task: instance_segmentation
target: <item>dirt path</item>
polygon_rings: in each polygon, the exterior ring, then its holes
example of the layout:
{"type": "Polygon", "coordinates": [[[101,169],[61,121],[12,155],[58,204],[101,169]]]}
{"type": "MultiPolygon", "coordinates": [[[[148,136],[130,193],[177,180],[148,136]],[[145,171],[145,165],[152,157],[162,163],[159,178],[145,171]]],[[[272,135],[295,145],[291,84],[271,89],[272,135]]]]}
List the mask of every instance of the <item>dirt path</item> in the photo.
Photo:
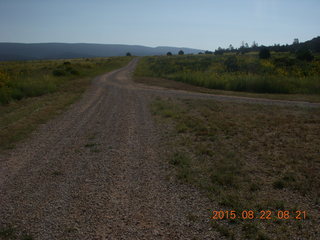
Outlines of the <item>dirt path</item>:
{"type": "Polygon", "coordinates": [[[92,86],[85,94],[81,101],[75,104],[64,114],[42,126],[25,142],[19,145],[15,150],[0,155],[0,229],[15,228],[17,236],[25,231],[35,239],[191,239],[195,237],[202,239],[213,239],[218,236],[210,229],[209,220],[212,205],[195,190],[167,179],[169,170],[158,152],[157,134],[148,109],[149,94],[143,94],[135,88],[129,77],[136,64],[136,59],[126,67],[97,78],[93,82],[92,86]],[[190,215],[197,217],[197,221],[190,219],[190,215]]]}
{"type": "MultiPolygon", "coordinates": [[[[217,96],[147,87],[132,83],[130,76],[137,62],[136,58],[128,66],[94,79],[92,86],[84,95],[82,100],[71,106],[67,112],[39,128],[26,142],[20,144],[16,149],[0,154],[0,229],[15,228],[17,236],[25,231],[36,239],[220,239],[219,235],[211,228],[209,217],[214,206],[198,191],[188,186],[178,184],[173,180],[168,179],[170,171],[163,158],[158,146],[159,138],[148,109],[148,105],[152,97],[159,94],[169,96],[214,98],[219,100],[256,101],[242,98],[217,96]]],[[[283,104],[296,104],[306,106],[314,106],[312,103],[277,102],[283,104]]],[[[275,102],[271,100],[257,100],[267,104],[275,102]]]]}

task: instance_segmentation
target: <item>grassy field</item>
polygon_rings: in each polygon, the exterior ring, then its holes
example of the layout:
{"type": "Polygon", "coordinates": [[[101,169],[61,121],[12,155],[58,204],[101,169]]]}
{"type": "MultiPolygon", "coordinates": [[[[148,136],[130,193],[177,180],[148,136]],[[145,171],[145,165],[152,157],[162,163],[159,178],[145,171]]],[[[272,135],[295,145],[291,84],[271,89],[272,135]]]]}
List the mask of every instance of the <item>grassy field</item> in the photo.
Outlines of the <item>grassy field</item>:
{"type": "Polygon", "coordinates": [[[4,62],[0,62],[0,148],[12,148],[16,142],[24,138],[40,124],[44,123],[75,101],[88,86],[92,77],[124,66],[133,58],[130,57],[117,57],[113,58],[104,58],[82,59],[42,61],[4,62]]]}
{"type": "Polygon", "coordinates": [[[152,57],[146,57],[141,59],[135,74],[136,78],[146,77],[168,79],[193,85],[212,89],[241,92],[278,94],[297,94],[320,95],[320,61],[318,56],[311,62],[302,61],[295,58],[295,56],[288,53],[273,53],[271,59],[259,59],[258,53],[248,53],[250,54],[240,55],[230,54],[221,56],[209,55],[164,56],[152,57]]]}
{"type": "Polygon", "coordinates": [[[272,211],[272,220],[250,219],[243,220],[237,219],[212,220],[213,227],[217,229],[221,234],[231,239],[285,239],[289,238],[316,239],[316,229],[319,225],[320,183],[319,175],[320,167],[319,154],[320,138],[320,110],[293,107],[266,106],[253,104],[225,103],[207,100],[176,100],[159,98],[154,101],[151,108],[161,129],[167,129],[164,134],[166,141],[164,147],[168,149],[167,159],[175,169],[176,177],[182,181],[192,184],[204,190],[213,201],[218,203],[219,208],[211,210],[236,211],[238,214],[245,210],[253,210],[258,216],[261,211],[272,211]],[[280,220],[275,218],[276,212],[288,210],[292,216],[298,210],[307,212],[307,219],[301,220],[294,219],[288,220],[280,220]]]}

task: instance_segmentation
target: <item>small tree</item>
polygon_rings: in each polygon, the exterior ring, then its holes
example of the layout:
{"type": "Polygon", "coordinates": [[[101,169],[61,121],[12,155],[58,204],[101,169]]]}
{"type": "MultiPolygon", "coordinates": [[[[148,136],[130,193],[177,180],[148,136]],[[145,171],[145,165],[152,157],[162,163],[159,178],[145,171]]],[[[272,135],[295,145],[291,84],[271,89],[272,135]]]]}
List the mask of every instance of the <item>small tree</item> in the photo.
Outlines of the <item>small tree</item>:
{"type": "Polygon", "coordinates": [[[297,38],[295,38],[293,42],[293,45],[295,45],[299,44],[299,39],[297,38]]]}
{"type": "Polygon", "coordinates": [[[268,48],[262,48],[259,53],[260,60],[261,59],[269,59],[271,56],[270,52],[268,48]]]}
{"type": "Polygon", "coordinates": [[[254,48],[258,47],[258,43],[255,41],[254,40],[251,46],[253,48],[254,48]]]}
{"type": "Polygon", "coordinates": [[[184,51],[182,50],[181,50],[177,53],[180,55],[184,55],[184,51]]]}
{"type": "Polygon", "coordinates": [[[167,52],[167,56],[172,56],[172,53],[171,52],[167,52]]]}
{"type": "Polygon", "coordinates": [[[217,47],[219,48],[215,50],[214,54],[217,55],[223,55],[223,54],[225,50],[220,47],[217,47]]]}
{"type": "Polygon", "coordinates": [[[130,52],[128,52],[127,51],[126,56],[132,56],[130,52]]]}

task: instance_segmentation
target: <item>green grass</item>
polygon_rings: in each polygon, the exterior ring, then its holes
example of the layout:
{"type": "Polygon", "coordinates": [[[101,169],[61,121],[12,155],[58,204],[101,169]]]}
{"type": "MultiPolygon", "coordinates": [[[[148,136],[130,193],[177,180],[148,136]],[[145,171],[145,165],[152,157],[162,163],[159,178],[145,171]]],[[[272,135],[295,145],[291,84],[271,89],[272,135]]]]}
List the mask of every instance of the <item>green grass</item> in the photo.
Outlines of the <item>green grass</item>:
{"type": "Polygon", "coordinates": [[[281,54],[277,53],[269,60],[260,60],[256,54],[220,56],[208,55],[200,55],[149,57],[142,58],[139,63],[135,73],[136,78],[143,77],[164,78],[211,89],[257,93],[306,94],[320,94],[320,60],[317,58],[311,62],[306,62],[298,60],[288,54],[281,54]]]}
{"type": "Polygon", "coordinates": [[[14,237],[15,235],[15,229],[9,226],[10,227],[2,228],[0,230],[0,235],[1,239],[10,239],[14,237]]]}
{"type": "Polygon", "coordinates": [[[0,229],[0,239],[7,240],[33,240],[34,238],[29,234],[24,231],[23,232],[19,231],[16,229],[10,226],[3,228],[0,229]]]}
{"type": "MultiPolygon", "coordinates": [[[[10,100],[6,103],[0,104],[0,148],[13,148],[16,142],[20,141],[26,137],[41,124],[42,124],[61,112],[72,103],[76,101],[90,84],[92,77],[124,66],[133,58],[127,57],[115,57],[117,58],[81,59],[75,59],[67,61],[80,73],[78,75],[70,74],[67,76],[53,76],[52,71],[62,65],[63,67],[65,60],[41,61],[15,62],[0,62],[0,69],[7,69],[6,71],[12,75],[22,71],[24,75],[20,78],[16,77],[6,80],[9,84],[10,88],[15,89],[22,89],[20,83],[24,81],[28,75],[27,81],[23,84],[30,89],[37,89],[41,86],[49,87],[52,83],[55,87],[50,91],[43,91],[37,95],[25,95],[21,98],[15,99],[11,96],[10,100]],[[51,75],[47,77],[47,82],[43,83],[40,81],[46,77],[46,73],[51,75]],[[37,83],[40,83],[38,87],[37,83]]],[[[0,90],[4,87],[0,85],[0,90]]]]}
{"type": "Polygon", "coordinates": [[[213,201],[219,204],[220,208],[214,210],[234,210],[238,212],[245,210],[253,210],[257,212],[265,209],[270,211],[303,209],[309,213],[311,219],[303,220],[303,231],[298,230],[297,220],[285,220],[279,225],[275,219],[271,221],[239,221],[234,230],[225,231],[224,222],[218,223],[217,229],[231,238],[240,232],[242,236],[234,238],[267,239],[288,236],[294,237],[299,236],[312,239],[313,229],[318,223],[316,210],[313,206],[318,203],[320,195],[318,174],[320,167],[318,146],[320,145],[320,110],[295,107],[265,106],[261,105],[237,103],[225,103],[208,100],[185,100],[157,99],[151,104],[151,109],[161,127],[167,130],[165,148],[174,150],[169,151],[168,160],[175,170],[176,176],[178,180],[194,185],[204,190],[213,201]]]}
{"type": "Polygon", "coordinates": [[[53,93],[59,90],[65,83],[75,79],[94,76],[107,71],[112,70],[128,62],[129,57],[119,57],[117,58],[104,58],[82,59],[61,60],[41,61],[4,62],[0,62],[0,104],[6,104],[12,101],[24,99],[24,98],[41,96],[45,94],[53,93]]]}

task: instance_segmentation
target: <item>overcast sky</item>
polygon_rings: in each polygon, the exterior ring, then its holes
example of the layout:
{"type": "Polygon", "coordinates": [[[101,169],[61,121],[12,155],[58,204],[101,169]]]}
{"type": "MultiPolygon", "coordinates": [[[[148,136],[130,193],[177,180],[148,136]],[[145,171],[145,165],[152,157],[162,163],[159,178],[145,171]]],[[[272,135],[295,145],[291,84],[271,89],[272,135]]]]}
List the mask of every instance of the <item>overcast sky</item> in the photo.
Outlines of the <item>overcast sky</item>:
{"type": "Polygon", "coordinates": [[[304,41],[320,35],[320,0],[0,0],[0,42],[58,42],[81,43],[105,43],[128,44],[152,46],[165,46],[188,47],[213,50],[219,46],[226,47],[231,44],[238,48],[243,40],[251,45],[254,40],[260,44],[269,45],[276,43],[292,43],[294,38],[304,41]]]}

